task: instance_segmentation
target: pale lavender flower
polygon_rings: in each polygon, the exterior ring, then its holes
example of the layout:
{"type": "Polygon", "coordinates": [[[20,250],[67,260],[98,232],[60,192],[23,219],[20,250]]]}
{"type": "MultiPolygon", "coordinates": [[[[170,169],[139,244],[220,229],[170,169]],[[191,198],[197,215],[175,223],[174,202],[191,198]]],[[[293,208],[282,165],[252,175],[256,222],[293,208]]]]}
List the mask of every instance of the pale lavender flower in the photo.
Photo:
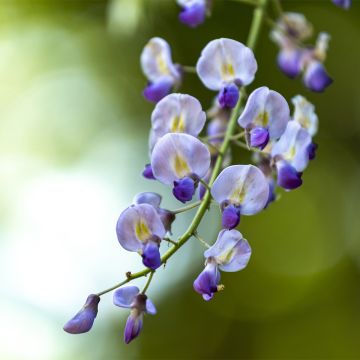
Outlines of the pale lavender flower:
{"type": "Polygon", "coordinates": [[[219,270],[227,272],[235,272],[244,269],[248,264],[251,254],[251,249],[249,244],[243,237],[241,233],[236,230],[222,230],[219,234],[217,240],[214,245],[204,252],[206,260],[205,269],[200,274],[194,282],[193,286],[195,291],[202,295],[205,301],[212,299],[215,293],[223,288],[220,284],[220,272],[219,270]]]}
{"type": "Polygon", "coordinates": [[[332,2],[336,5],[345,9],[349,9],[350,8],[352,4],[352,0],[332,0],[332,2]]]}
{"type": "Polygon", "coordinates": [[[231,39],[221,38],[209,42],[202,52],[196,67],[199,77],[206,87],[212,90],[220,91],[218,99],[221,107],[234,107],[238,101],[239,93],[237,87],[250,84],[253,80],[257,69],[257,63],[252,50],[241,43],[231,39]]]}
{"type": "Polygon", "coordinates": [[[146,203],[143,203],[132,205],[123,211],[120,216],[117,223],[116,228],[117,237],[119,242],[122,247],[129,251],[139,252],[142,257],[144,265],[152,269],[156,269],[161,265],[161,261],[159,249],[160,241],[165,235],[166,231],[159,215],[154,207],[146,203]]]}
{"type": "Polygon", "coordinates": [[[177,0],[177,3],[182,7],[182,11],[179,15],[179,20],[190,27],[195,27],[201,24],[205,21],[206,15],[208,8],[208,0],[177,0]]]}
{"type": "Polygon", "coordinates": [[[125,308],[131,309],[130,314],[128,318],[125,326],[124,335],[124,340],[127,345],[130,342],[139,335],[143,325],[143,315],[146,314],[156,315],[156,309],[154,305],[151,301],[145,294],[140,293],[140,290],[135,286],[128,286],[126,287],[122,287],[114,292],[113,299],[114,305],[125,308]]]}
{"type": "Polygon", "coordinates": [[[157,212],[167,232],[171,233],[171,226],[175,219],[175,214],[172,212],[166,209],[161,208],[160,206],[162,198],[159,194],[152,192],[144,192],[136,195],[133,201],[134,204],[148,204],[153,206],[157,212]]]}
{"type": "Polygon", "coordinates": [[[207,147],[200,141],[196,138],[188,134],[170,133],[163,136],[156,144],[152,152],[151,159],[151,164],[155,178],[166,185],[173,185],[173,193],[176,198],[183,202],[191,200],[195,192],[199,179],[205,176],[210,166],[210,153],[207,147]]]}
{"type": "Polygon", "coordinates": [[[152,149],[158,139],[168,133],[186,133],[196,137],[200,133],[204,126],[206,119],[206,115],[200,103],[195,97],[185,94],[179,94],[177,93],[168,95],[156,104],[151,116],[152,126],[152,133],[150,139],[150,149],[152,149]]]}
{"type": "Polygon", "coordinates": [[[309,102],[306,98],[300,95],[297,95],[291,99],[294,106],[293,120],[299,123],[302,127],[306,129],[311,136],[317,135],[318,127],[318,117],[315,112],[315,108],[313,104],[309,102]]]}
{"type": "Polygon", "coordinates": [[[172,88],[178,86],[181,80],[181,72],[178,65],[177,67],[172,61],[170,45],[163,39],[158,37],[154,37],[147,43],[142,52],[140,60],[141,60],[141,65],[143,72],[150,82],[143,92],[146,99],[153,102],[157,102],[171,92],[172,88]]]}
{"type": "Polygon", "coordinates": [[[231,229],[237,226],[240,221],[240,215],[253,215],[261,211],[266,206],[269,195],[269,185],[262,171],[255,166],[251,165],[232,165],[223,170],[216,179],[212,186],[211,193],[215,201],[220,204],[222,211],[222,223],[224,228],[231,229]]]}
{"type": "Polygon", "coordinates": [[[245,129],[248,132],[250,140],[250,145],[262,149],[267,145],[269,139],[274,140],[279,138],[284,132],[290,117],[290,111],[287,102],[283,96],[277,92],[270,89],[264,86],[253,91],[250,95],[244,110],[238,120],[239,125],[245,129]]]}
{"type": "Polygon", "coordinates": [[[310,134],[296,121],[290,121],[287,126],[286,130],[278,142],[273,145],[271,153],[276,165],[277,171],[277,181],[278,185],[288,190],[294,189],[298,187],[302,184],[301,176],[310,159],[310,153],[312,141],[310,134]]]}
{"type": "Polygon", "coordinates": [[[100,297],[94,294],[88,295],[88,297],[84,305],[80,311],[71,319],[64,325],[63,329],[67,332],[73,334],[78,334],[88,332],[92,328],[93,324],[98,312],[98,305],[100,301],[100,297]]]}

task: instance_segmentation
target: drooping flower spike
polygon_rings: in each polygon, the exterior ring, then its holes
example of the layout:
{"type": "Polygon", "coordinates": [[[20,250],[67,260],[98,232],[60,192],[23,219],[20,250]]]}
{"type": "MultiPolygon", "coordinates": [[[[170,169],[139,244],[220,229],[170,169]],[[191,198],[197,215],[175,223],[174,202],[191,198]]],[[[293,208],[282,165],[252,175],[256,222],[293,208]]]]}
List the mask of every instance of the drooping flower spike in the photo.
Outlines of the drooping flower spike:
{"type": "Polygon", "coordinates": [[[290,112],[288,104],[284,97],[279,93],[264,86],[253,91],[250,95],[244,110],[238,120],[239,125],[245,129],[249,135],[249,140],[250,146],[262,149],[266,146],[269,140],[276,140],[283,134],[290,118],[290,112]]]}
{"type": "Polygon", "coordinates": [[[275,163],[277,171],[277,184],[287,190],[291,190],[301,186],[302,182],[301,176],[311,157],[313,149],[312,148],[312,140],[310,135],[297,121],[290,121],[287,126],[286,130],[278,142],[274,144],[271,154],[275,163]]]}
{"type": "Polygon", "coordinates": [[[349,9],[350,8],[352,4],[352,0],[332,0],[333,3],[339,7],[341,7],[345,9],[349,9]]]}
{"type": "Polygon", "coordinates": [[[219,104],[223,107],[227,107],[231,108],[235,106],[239,97],[238,87],[249,84],[253,81],[257,68],[257,63],[253,51],[241,43],[232,39],[222,38],[209,42],[202,51],[201,55],[197,63],[196,68],[199,77],[206,87],[212,90],[220,91],[218,98],[219,104]]]}
{"type": "Polygon", "coordinates": [[[98,312],[98,305],[100,301],[100,297],[94,294],[88,295],[88,297],[84,305],[80,311],[71,319],[64,325],[63,329],[67,332],[73,334],[79,334],[87,332],[92,328],[93,324],[98,312]]]}
{"type": "Polygon", "coordinates": [[[208,301],[212,299],[215,293],[223,288],[220,284],[220,272],[219,270],[227,272],[235,272],[244,269],[248,264],[251,254],[251,249],[249,244],[243,237],[241,233],[236,230],[222,230],[219,234],[217,240],[214,245],[204,252],[204,255],[206,259],[205,268],[193,283],[194,290],[203,296],[204,300],[208,301]]]}
{"type": "Polygon", "coordinates": [[[311,136],[315,136],[318,130],[318,117],[315,112],[315,108],[313,104],[309,102],[306,98],[300,95],[297,95],[291,99],[294,106],[293,120],[299,123],[302,127],[306,129],[311,136]]]}
{"type": "Polygon", "coordinates": [[[156,143],[151,156],[151,164],[155,178],[166,185],[173,185],[173,194],[179,200],[183,202],[191,200],[195,192],[199,180],[205,176],[210,166],[210,153],[207,147],[200,141],[196,138],[188,134],[170,133],[165,135],[156,143]]]}
{"type": "Polygon", "coordinates": [[[152,102],[157,102],[171,92],[172,88],[178,86],[181,80],[181,71],[179,66],[177,66],[172,62],[170,46],[164,39],[158,37],[154,37],[147,43],[142,52],[140,60],[141,60],[141,65],[143,72],[150,82],[144,90],[144,95],[146,99],[152,102]]]}
{"type": "Polygon", "coordinates": [[[205,20],[208,9],[208,0],[177,0],[177,3],[182,7],[182,11],[179,15],[179,20],[190,27],[194,28],[203,23],[205,20]]]}
{"type": "Polygon", "coordinates": [[[224,228],[231,229],[235,227],[239,224],[241,215],[253,215],[261,211],[266,206],[269,196],[269,185],[262,171],[253,165],[232,165],[223,170],[216,179],[212,186],[211,193],[215,201],[220,204],[222,211],[222,224],[224,228]]]}
{"type": "Polygon", "coordinates": [[[124,340],[127,345],[130,342],[138,336],[142,328],[143,324],[143,315],[146,314],[156,315],[156,309],[154,305],[151,301],[145,294],[140,293],[140,290],[135,286],[128,286],[126,287],[122,287],[114,292],[113,299],[114,305],[125,308],[131,309],[130,314],[128,318],[125,326],[124,335],[124,340]]]}
{"type": "Polygon", "coordinates": [[[185,94],[174,93],[167,96],[157,103],[152,113],[151,119],[152,125],[152,134],[150,140],[150,148],[152,149],[158,139],[168,133],[185,133],[197,137],[203,128],[206,120],[206,115],[200,103],[195,97],[185,94]]]}
{"type": "Polygon", "coordinates": [[[138,252],[142,257],[144,265],[152,269],[156,269],[161,265],[161,261],[159,249],[160,241],[165,235],[166,231],[162,221],[154,206],[144,203],[138,204],[132,205],[123,211],[120,216],[117,223],[116,228],[117,237],[120,244],[123,248],[129,251],[138,252]]]}
{"type": "Polygon", "coordinates": [[[153,206],[157,212],[163,224],[166,231],[170,233],[171,233],[171,226],[175,219],[175,214],[172,212],[166,209],[161,208],[160,206],[162,198],[159,194],[152,192],[144,192],[136,195],[133,201],[134,204],[148,204],[153,206]]]}

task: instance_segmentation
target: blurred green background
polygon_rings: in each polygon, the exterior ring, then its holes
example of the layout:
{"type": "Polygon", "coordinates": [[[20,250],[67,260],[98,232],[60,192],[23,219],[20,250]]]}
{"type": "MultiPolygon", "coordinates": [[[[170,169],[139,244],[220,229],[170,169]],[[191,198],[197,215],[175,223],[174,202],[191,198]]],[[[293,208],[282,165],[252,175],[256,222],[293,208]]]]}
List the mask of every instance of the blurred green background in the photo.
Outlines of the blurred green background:
{"type": "MultiPolygon", "coordinates": [[[[203,267],[202,247],[192,240],[157,275],[148,292],[159,310],[156,316],[146,316],[142,336],[126,347],[122,335],[127,312],[112,305],[111,295],[103,296],[94,329],[86,335],[70,336],[61,327],[82,305],[88,293],[99,291],[121,280],[125,271],[141,269],[139,256],[125,252],[118,244],[114,230],[117,217],[137,192],[148,190],[158,191],[164,195],[163,205],[172,209],[178,206],[165,186],[144,180],[139,175],[147,159],[147,140],[152,108],[140,95],[146,82],[139,67],[140,51],[151,36],[162,36],[172,45],[174,62],[193,66],[204,45],[214,38],[229,37],[245,42],[252,14],[252,8],[231,0],[214,1],[213,15],[196,31],[179,24],[177,17],[179,9],[173,0],[1,0],[0,7],[0,279],[2,285],[0,291],[0,360],[125,359],[347,359],[360,359],[360,74],[360,1],[355,0],[351,11],[342,11],[329,1],[283,1],[285,10],[303,12],[314,25],[316,31],[329,31],[332,37],[326,66],[336,82],[323,94],[311,94],[297,81],[291,81],[281,74],[275,64],[277,48],[269,39],[269,29],[265,25],[256,54],[260,69],[250,89],[265,85],[280,92],[289,100],[299,92],[315,103],[320,122],[318,157],[304,174],[304,186],[290,193],[283,193],[281,200],[259,215],[243,218],[240,229],[253,248],[253,255],[248,267],[240,273],[222,275],[226,290],[207,304],[192,289],[192,282],[203,267]]],[[[203,88],[196,75],[186,75],[181,91],[198,97],[205,109],[215,94],[203,88]]],[[[211,243],[218,233],[218,214],[215,207],[199,231],[211,243]]],[[[180,215],[174,229],[179,235],[193,215],[180,215]]],[[[249,155],[235,149],[236,162],[246,163],[249,155]]]]}

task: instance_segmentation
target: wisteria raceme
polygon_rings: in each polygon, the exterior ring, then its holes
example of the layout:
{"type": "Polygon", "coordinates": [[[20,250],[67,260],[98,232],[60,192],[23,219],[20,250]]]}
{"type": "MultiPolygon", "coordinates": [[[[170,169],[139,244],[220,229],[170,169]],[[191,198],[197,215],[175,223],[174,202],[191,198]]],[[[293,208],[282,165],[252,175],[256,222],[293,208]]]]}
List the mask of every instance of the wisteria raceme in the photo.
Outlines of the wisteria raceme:
{"type": "MultiPolygon", "coordinates": [[[[245,1],[255,7],[247,44],[228,38],[212,39],[202,51],[194,66],[181,66],[173,63],[169,44],[160,37],[151,38],[141,53],[140,61],[142,69],[149,82],[144,91],[145,99],[155,103],[150,119],[149,150],[150,162],[143,171],[143,176],[163,184],[166,191],[183,203],[192,202],[171,211],[162,207],[162,195],[147,190],[136,195],[130,205],[121,212],[116,225],[117,240],[125,250],[139,254],[145,267],[136,273],[128,271],[123,281],[96,294],[89,295],[83,308],[65,324],[64,331],[77,335],[91,330],[96,317],[101,296],[114,290],[113,304],[131,310],[124,329],[124,340],[126,344],[138,337],[142,329],[144,314],[156,314],[156,308],[147,295],[150,284],[161,265],[166,264],[189,239],[197,239],[205,248],[205,267],[193,282],[193,289],[208,301],[218,292],[225,289],[220,272],[237,272],[247,267],[251,254],[251,247],[237,229],[243,216],[254,215],[264,210],[271,211],[269,205],[279,199],[278,193],[301,187],[303,173],[316,154],[317,148],[314,138],[318,131],[318,118],[313,104],[300,94],[287,98],[266,85],[250,90],[244,88],[254,81],[258,66],[253,50],[259,38],[260,30],[266,16],[271,16],[269,0],[245,1]],[[219,93],[207,113],[194,95],[178,93],[185,72],[196,73],[205,87],[219,93]],[[213,202],[217,204],[222,227],[214,244],[210,245],[198,235],[199,227],[213,202]],[[184,233],[176,239],[172,238],[172,230],[180,213],[197,209],[184,233]],[[240,164],[232,159],[245,158],[234,153],[236,148],[251,153],[251,164],[240,164]],[[148,277],[142,291],[136,286],[125,284],[144,277],[148,277]],[[171,246],[165,252],[160,245],[164,240],[171,246]],[[294,109],[291,115],[287,99],[291,99],[294,109]],[[198,189],[198,200],[192,201],[198,189]]],[[[324,66],[330,37],[325,31],[318,34],[315,45],[308,45],[314,29],[302,13],[282,12],[281,1],[275,1],[275,20],[267,19],[271,27],[271,39],[279,46],[278,67],[290,78],[301,76],[306,87],[313,92],[322,92],[333,82],[324,66]]],[[[178,20],[193,28],[204,22],[211,6],[211,0],[176,0],[181,9],[178,20]]],[[[347,9],[352,2],[333,0],[334,4],[347,9]]]]}

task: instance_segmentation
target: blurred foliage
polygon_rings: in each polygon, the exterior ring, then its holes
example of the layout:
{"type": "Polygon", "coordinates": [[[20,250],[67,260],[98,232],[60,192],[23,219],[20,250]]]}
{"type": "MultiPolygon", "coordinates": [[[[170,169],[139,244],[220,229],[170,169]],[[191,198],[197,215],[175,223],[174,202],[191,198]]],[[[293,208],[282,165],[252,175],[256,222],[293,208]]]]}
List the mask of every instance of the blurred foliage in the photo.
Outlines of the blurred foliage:
{"type": "MultiPolygon", "coordinates": [[[[303,12],[314,25],[316,32],[328,31],[332,37],[326,66],[336,82],[323,94],[312,94],[305,89],[299,80],[293,82],[282,75],[275,65],[277,50],[268,35],[269,29],[265,26],[256,54],[260,68],[250,90],[263,84],[280,92],[289,100],[299,92],[314,102],[320,121],[318,157],[305,172],[303,188],[290,193],[283,192],[280,199],[260,215],[243,219],[240,229],[253,247],[253,256],[247,269],[238,274],[222,274],[226,290],[207,304],[192,289],[192,281],[201,270],[203,261],[200,248],[192,254],[191,263],[179,282],[162,288],[156,317],[146,317],[142,336],[127,347],[122,342],[123,317],[113,316],[105,321],[100,314],[93,332],[78,340],[61,334],[57,359],[115,359],[119,358],[160,359],[217,359],[360,358],[360,268],[360,186],[360,154],[358,147],[360,140],[360,78],[358,67],[360,60],[360,1],[355,1],[351,11],[343,11],[327,1],[283,1],[285,10],[303,12]],[[71,347],[71,354],[63,356],[60,347],[71,347]]],[[[153,107],[140,96],[145,81],[139,66],[139,55],[146,41],[153,36],[162,36],[172,45],[174,62],[193,66],[206,43],[214,38],[227,37],[245,41],[252,14],[252,8],[231,0],[214,1],[212,16],[198,29],[188,29],[176,20],[179,9],[173,0],[62,0],[5,0],[0,5],[0,58],[3,79],[0,89],[0,111],[8,121],[2,124],[0,139],[0,153],[10,156],[15,151],[32,155],[55,166],[71,166],[86,153],[97,151],[95,169],[103,171],[116,183],[122,176],[126,177],[127,186],[119,190],[129,201],[136,192],[155,185],[126,176],[138,172],[147,159],[146,148],[150,114],[153,107]],[[33,88],[26,92],[27,86],[37,80],[55,79],[60,75],[58,86],[42,88],[39,98],[33,88]],[[128,153],[109,146],[115,141],[126,144],[125,137],[131,145],[128,153]],[[108,158],[102,152],[107,145],[112,156],[108,158]],[[19,101],[19,93],[25,93],[19,101]]],[[[205,89],[195,75],[186,74],[181,91],[198,97],[205,108],[209,106],[215,94],[205,89]]],[[[234,148],[235,162],[248,162],[248,154],[234,148]]],[[[10,181],[0,194],[11,203],[11,194],[5,194],[11,186],[16,190],[17,184],[10,181]]],[[[0,206],[0,217],[2,221],[12,215],[4,204],[0,206]]],[[[170,277],[178,270],[168,262],[166,276],[170,277]]],[[[35,310],[43,316],[47,316],[41,308],[35,310]]],[[[57,326],[65,321],[57,318],[57,326]]],[[[97,255],[89,250],[88,257],[97,255]]],[[[22,172],[28,174],[25,164],[22,172]]]]}

